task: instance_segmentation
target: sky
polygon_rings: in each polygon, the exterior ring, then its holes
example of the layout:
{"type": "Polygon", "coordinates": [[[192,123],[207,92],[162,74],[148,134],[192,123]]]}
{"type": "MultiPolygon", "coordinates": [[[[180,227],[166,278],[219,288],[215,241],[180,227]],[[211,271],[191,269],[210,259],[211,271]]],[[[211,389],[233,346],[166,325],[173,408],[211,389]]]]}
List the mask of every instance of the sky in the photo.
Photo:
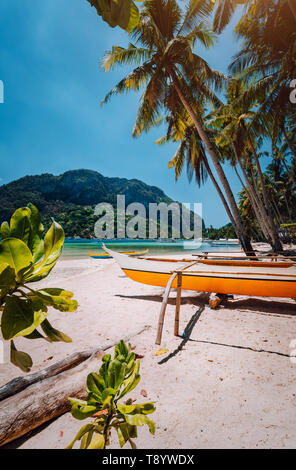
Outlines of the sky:
{"type": "MultiPolygon", "coordinates": [[[[132,93],[122,96],[115,96],[110,103],[101,108],[100,103],[104,96],[130,69],[122,67],[106,74],[100,66],[100,62],[106,50],[110,50],[113,45],[127,46],[129,38],[127,33],[118,28],[112,29],[96,14],[96,10],[85,0],[25,0],[14,2],[10,0],[0,0],[0,79],[4,84],[4,104],[0,104],[0,185],[24,176],[45,173],[60,174],[68,170],[84,168],[98,171],[105,176],[139,179],[150,185],[159,186],[170,198],[186,203],[202,203],[204,220],[207,226],[219,227],[230,222],[210,180],[199,189],[195,182],[188,183],[186,171],[175,184],[174,170],[168,168],[167,164],[177,148],[172,144],[159,147],[154,142],[164,134],[157,128],[135,140],[131,134],[141,94],[132,93]]],[[[231,24],[220,38],[214,49],[208,50],[198,46],[195,51],[204,57],[213,68],[226,72],[232,56],[239,49],[231,24]]],[[[240,188],[233,169],[226,167],[226,173],[236,196],[240,188]]]]}

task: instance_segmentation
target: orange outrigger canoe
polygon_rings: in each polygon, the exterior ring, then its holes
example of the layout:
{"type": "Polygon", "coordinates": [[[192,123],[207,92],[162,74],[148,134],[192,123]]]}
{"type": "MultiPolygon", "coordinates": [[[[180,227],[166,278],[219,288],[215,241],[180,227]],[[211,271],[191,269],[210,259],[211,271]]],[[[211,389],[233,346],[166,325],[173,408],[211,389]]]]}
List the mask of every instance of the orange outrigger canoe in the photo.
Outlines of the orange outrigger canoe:
{"type": "MultiPolygon", "coordinates": [[[[214,260],[200,259],[181,260],[153,258],[135,259],[108,249],[103,245],[104,250],[115,259],[125,274],[134,281],[154,286],[166,287],[173,273],[177,272],[182,274],[182,289],[202,292],[270,297],[296,298],[296,262],[276,261],[234,260],[214,260]]],[[[177,288],[177,277],[173,282],[172,287],[177,288]]]]}

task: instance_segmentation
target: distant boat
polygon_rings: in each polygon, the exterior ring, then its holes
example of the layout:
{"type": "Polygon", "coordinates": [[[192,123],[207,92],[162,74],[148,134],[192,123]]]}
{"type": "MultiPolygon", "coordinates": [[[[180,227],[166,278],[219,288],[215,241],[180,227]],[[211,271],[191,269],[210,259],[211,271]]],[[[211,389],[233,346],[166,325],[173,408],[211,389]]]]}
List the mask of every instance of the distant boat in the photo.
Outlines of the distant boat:
{"type": "MultiPolygon", "coordinates": [[[[133,259],[108,249],[103,244],[103,249],[115,259],[125,274],[134,281],[154,286],[165,287],[174,272],[182,272],[182,289],[203,292],[226,294],[248,295],[252,296],[296,298],[296,262],[283,262],[239,260],[212,260],[202,259],[196,261],[192,259],[183,260],[165,259],[157,258],[133,259]]],[[[177,287],[177,279],[172,284],[173,288],[177,287]]]]}
{"type": "MultiPolygon", "coordinates": [[[[103,253],[94,253],[88,252],[89,256],[95,259],[108,259],[112,257],[111,255],[105,252],[103,253]]],[[[122,254],[130,256],[138,256],[149,253],[149,252],[148,248],[147,250],[138,251],[126,252],[122,252],[119,254],[122,254]]]]}

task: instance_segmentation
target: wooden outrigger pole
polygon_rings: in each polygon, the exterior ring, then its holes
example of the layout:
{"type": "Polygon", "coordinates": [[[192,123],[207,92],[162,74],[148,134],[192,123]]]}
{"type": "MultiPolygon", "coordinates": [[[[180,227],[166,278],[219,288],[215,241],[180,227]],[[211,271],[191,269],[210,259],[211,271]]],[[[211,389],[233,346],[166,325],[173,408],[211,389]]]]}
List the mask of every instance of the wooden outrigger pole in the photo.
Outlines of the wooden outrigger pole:
{"type": "Polygon", "coordinates": [[[172,287],[173,281],[177,278],[177,294],[175,315],[174,332],[174,336],[179,336],[179,322],[181,301],[182,283],[182,273],[186,270],[198,263],[198,261],[194,261],[186,265],[182,268],[173,272],[167,284],[163,298],[162,304],[159,317],[157,335],[156,340],[156,344],[159,345],[161,344],[164,321],[168,300],[170,292],[172,287]]]}

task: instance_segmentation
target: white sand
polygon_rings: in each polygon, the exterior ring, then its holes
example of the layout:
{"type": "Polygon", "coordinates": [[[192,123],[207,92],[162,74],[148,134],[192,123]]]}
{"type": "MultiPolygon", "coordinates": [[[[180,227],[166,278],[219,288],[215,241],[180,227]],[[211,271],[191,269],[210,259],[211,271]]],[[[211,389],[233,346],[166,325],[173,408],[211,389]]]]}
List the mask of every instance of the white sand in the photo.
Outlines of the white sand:
{"type": "MultiPolygon", "coordinates": [[[[169,353],[159,357],[154,355],[158,348],[155,344],[156,327],[164,289],[137,284],[126,277],[113,260],[90,260],[61,260],[49,278],[42,282],[42,286],[62,287],[73,291],[80,307],[76,313],[63,313],[52,311],[49,316],[54,326],[70,335],[74,342],[70,344],[59,343],[49,344],[40,340],[19,340],[16,345],[31,353],[34,363],[33,371],[44,368],[73,353],[119,339],[145,325],[151,325],[149,329],[131,341],[138,354],[144,355],[141,364],[142,379],[137,389],[130,396],[141,401],[156,401],[157,410],[151,417],[156,423],[156,435],[152,437],[145,428],[140,428],[137,446],[141,448],[295,448],[296,402],[296,365],[290,361],[290,342],[296,338],[296,303],[286,299],[266,299],[237,297],[226,306],[215,311],[208,309],[207,295],[183,292],[180,331],[184,330],[191,318],[195,316],[194,326],[189,341],[178,351],[182,339],[173,337],[174,299],[168,304],[162,346],[169,349],[169,353]],[[147,399],[140,395],[141,390],[147,390],[147,399]]],[[[69,413],[10,445],[21,448],[63,448],[69,443],[83,423],[75,420],[69,413]]],[[[0,379],[1,385],[21,373],[11,365],[0,366],[0,379]]],[[[112,443],[112,447],[118,448],[117,437],[112,443]]]]}

